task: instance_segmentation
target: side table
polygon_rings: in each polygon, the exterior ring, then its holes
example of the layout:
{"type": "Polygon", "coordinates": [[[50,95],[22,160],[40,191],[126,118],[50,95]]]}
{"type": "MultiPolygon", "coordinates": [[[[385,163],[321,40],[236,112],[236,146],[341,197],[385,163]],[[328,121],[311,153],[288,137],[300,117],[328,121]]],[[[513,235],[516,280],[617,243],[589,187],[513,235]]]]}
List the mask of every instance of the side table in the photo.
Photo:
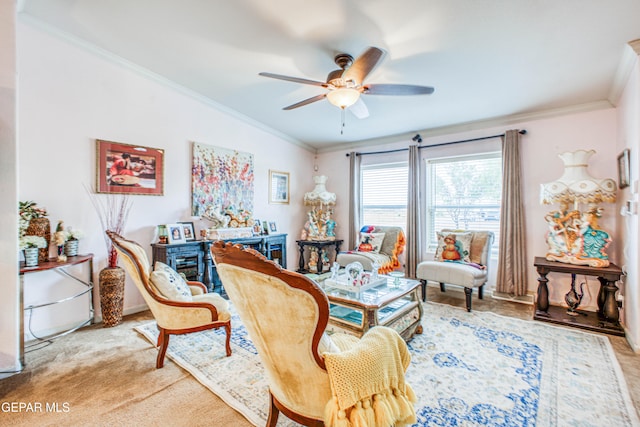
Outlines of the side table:
{"type": "Polygon", "coordinates": [[[616,298],[617,287],[616,283],[622,275],[622,271],[616,264],[611,264],[607,267],[601,268],[569,264],[553,261],[549,261],[543,257],[535,257],[534,264],[539,276],[534,320],[537,320],[577,327],[588,330],[621,336],[625,335],[623,329],[619,323],[619,310],[616,298]],[[578,316],[568,315],[566,307],[550,306],[548,298],[549,294],[547,275],[550,272],[565,273],[573,275],[596,276],[600,283],[600,287],[597,300],[598,312],[593,312],[577,310],[578,316]]]}
{"type": "MultiPolygon", "coordinates": [[[[94,287],[93,280],[93,254],[88,254],[84,255],[69,256],[65,262],[58,262],[55,258],[51,258],[47,261],[41,262],[36,266],[32,267],[26,267],[24,262],[21,262],[19,271],[21,292],[21,305],[23,305],[24,275],[51,270],[73,280],[81,285],[79,290],[74,294],[58,300],[45,302],[40,304],[23,307],[23,311],[30,311],[31,315],[28,319],[30,323],[33,315],[33,310],[43,307],[63,303],[72,300],[84,295],[88,295],[88,308],[87,317],[76,325],[64,331],[48,337],[38,337],[29,330],[36,339],[36,342],[27,347],[34,350],[38,349],[40,345],[46,345],[50,344],[52,340],[68,334],[86,325],[92,324],[94,320],[93,295],[92,291],[94,287]],[[67,267],[88,262],[88,276],[86,280],[80,278],[73,275],[67,271],[67,267]]],[[[25,364],[24,355],[25,354],[24,333],[24,316],[21,317],[20,363],[24,368],[25,364]]]]}
{"type": "Polygon", "coordinates": [[[296,240],[299,248],[299,263],[297,272],[305,274],[310,272],[308,264],[309,257],[305,257],[305,248],[308,247],[309,251],[314,250],[319,252],[319,254],[323,252],[328,253],[328,249],[334,248],[333,255],[329,258],[328,262],[323,264],[321,260],[319,260],[317,273],[323,273],[323,265],[326,265],[327,270],[335,261],[340,250],[340,247],[344,240],[328,240],[324,241],[304,240],[296,240]]]}

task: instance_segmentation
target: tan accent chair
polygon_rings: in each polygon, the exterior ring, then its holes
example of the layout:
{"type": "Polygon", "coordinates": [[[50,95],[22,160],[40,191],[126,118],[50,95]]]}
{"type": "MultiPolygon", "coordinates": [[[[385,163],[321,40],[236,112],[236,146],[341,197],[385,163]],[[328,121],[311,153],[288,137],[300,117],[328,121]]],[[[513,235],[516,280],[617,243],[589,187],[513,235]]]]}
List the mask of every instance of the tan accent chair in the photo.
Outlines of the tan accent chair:
{"type": "Polygon", "coordinates": [[[483,268],[463,263],[436,261],[424,261],[418,264],[416,271],[416,277],[422,282],[423,300],[426,300],[426,285],[428,280],[440,283],[441,292],[445,292],[445,284],[458,285],[464,287],[467,311],[471,312],[472,302],[472,288],[478,288],[478,298],[483,300],[483,288],[488,279],[489,260],[491,248],[494,238],[494,233],[489,231],[465,230],[456,230],[444,229],[442,233],[472,232],[470,247],[470,262],[483,267],[483,268]]]}
{"type": "Polygon", "coordinates": [[[373,262],[377,262],[379,266],[378,272],[383,275],[402,267],[400,257],[404,251],[406,243],[404,233],[401,227],[385,226],[363,226],[360,231],[358,242],[362,233],[385,233],[379,253],[363,252],[356,250],[352,250],[341,252],[337,256],[336,261],[342,267],[356,261],[361,263],[366,271],[371,271],[373,262]]]}
{"type": "MultiPolygon", "coordinates": [[[[260,356],[269,385],[270,408],[267,426],[276,426],[280,412],[298,423],[308,426],[322,426],[328,402],[332,401],[332,390],[323,353],[328,352],[334,355],[348,349],[355,349],[361,339],[341,333],[330,336],[325,333],[329,318],[329,300],[318,284],[301,274],[284,269],[255,250],[218,240],[210,247],[220,279],[260,356]]],[[[373,382],[366,388],[374,389],[374,375],[366,375],[373,382]]],[[[398,341],[406,345],[398,334],[398,341]]]]}
{"type": "Polygon", "coordinates": [[[230,338],[231,334],[231,316],[228,310],[228,304],[216,294],[208,293],[205,285],[199,282],[187,281],[193,297],[193,301],[175,301],[167,299],[157,291],[150,280],[150,265],[145,250],[137,243],[126,239],[110,230],[106,232],[119,254],[126,270],[133,280],[155,318],[159,332],[157,344],[159,351],[156,362],[156,368],[162,368],[171,335],[185,334],[199,331],[224,327],[226,332],[226,355],[231,356],[230,338]]]}

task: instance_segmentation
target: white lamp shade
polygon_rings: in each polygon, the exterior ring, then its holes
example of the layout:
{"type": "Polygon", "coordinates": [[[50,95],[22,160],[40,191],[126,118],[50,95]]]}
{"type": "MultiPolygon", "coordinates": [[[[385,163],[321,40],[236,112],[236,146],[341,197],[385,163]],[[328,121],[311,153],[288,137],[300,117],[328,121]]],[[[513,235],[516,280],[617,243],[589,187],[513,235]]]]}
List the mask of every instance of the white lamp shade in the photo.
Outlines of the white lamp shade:
{"type": "Polygon", "coordinates": [[[336,200],[336,194],[331,192],[327,191],[326,186],[327,176],[314,176],[314,181],[316,185],[313,191],[305,193],[304,197],[304,201],[306,205],[326,204],[325,205],[335,204],[336,200]]]}
{"type": "Polygon", "coordinates": [[[578,151],[562,153],[559,156],[564,163],[565,168],[563,174],[558,180],[545,184],[541,184],[541,203],[545,204],[558,203],[572,203],[576,202],[583,203],[615,202],[616,198],[616,182],[612,179],[598,179],[591,176],[587,170],[589,157],[596,152],[593,150],[578,150],[578,151]]]}
{"type": "Polygon", "coordinates": [[[342,109],[347,108],[355,103],[359,99],[360,93],[358,90],[351,88],[339,88],[334,90],[329,91],[326,96],[330,103],[342,109]]]}

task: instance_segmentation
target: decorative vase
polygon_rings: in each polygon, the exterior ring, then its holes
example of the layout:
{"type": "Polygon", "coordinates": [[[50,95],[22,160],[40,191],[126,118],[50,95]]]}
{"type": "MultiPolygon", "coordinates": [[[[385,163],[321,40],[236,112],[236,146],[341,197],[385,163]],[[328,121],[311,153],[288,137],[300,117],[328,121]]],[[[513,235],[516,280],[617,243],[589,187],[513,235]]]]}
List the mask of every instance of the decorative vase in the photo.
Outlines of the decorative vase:
{"type": "Polygon", "coordinates": [[[67,256],[77,256],[78,252],[78,250],[79,240],[75,239],[74,240],[70,240],[66,241],[64,249],[67,256]]]}
{"type": "MultiPolygon", "coordinates": [[[[48,244],[51,240],[51,229],[50,222],[48,218],[40,217],[42,218],[35,218],[30,220],[25,235],[32,235],[44,237],[48,244]]],[[[49,246],[39,249],[39,262],[45,262],[49,260],[49,246]]]]}
{"type": "Polygon", "coordinates": [[[39,257],[39,249],[37,248],[26,248],[25,250],[24,248],[25,266],[28,267],[33,267],[38,265],[39,257]]]}
{"type": "Polygon", "coordinates": [[[125,279],[125,271],[120,267],[106,267],[99,272],[99,287],[102,319],[103,327],[110,327],[115,326],[121,323],[123,314],[124,293],[125,279]]]}

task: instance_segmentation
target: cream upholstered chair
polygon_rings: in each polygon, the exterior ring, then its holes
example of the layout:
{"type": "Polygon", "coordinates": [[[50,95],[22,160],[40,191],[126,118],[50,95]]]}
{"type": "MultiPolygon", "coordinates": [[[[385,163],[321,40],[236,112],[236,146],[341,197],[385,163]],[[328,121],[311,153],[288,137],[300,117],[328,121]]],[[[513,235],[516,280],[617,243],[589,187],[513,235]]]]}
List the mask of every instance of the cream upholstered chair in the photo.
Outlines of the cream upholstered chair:
{"type": "MultiPolygon", "coordinates": [[[[338,400],[333,399],[328,369],[334,367],[335,358],[348,357],[355,352],[375,347],[385,354],[404,354],[402,372],[406,370],[409,364],[410,356],[404,340],[395,331],[384,327],[373,328],[360,339],[350,335],[342,334],[326,335],[325,331],[329,317],[329,303],[327,297],[318,284],[301,274],[285,270],[253,249],[218,241],[212,245],[211,250],[219,277],[260,356],[269,384],[270,409],[267,426],[275,426],[280,412],[295,421],[307,426],[322,426],[326,414],[325,409],[338,400]],[[378,341],[369,340],[376,328],[378,333],[388,332],[393,340],[380,346],[378,341]]],[[[389,371],[373,372],[368,368],[362,373],[367,390],[377,390],[377,379],[384,378],[391,382],[400,384],[399,376],[386,375],[389,371]]],[[[405,413],[397,420],[406,420],[410,424],[415,421],[415,413],[411,408],[412,414],[405,413]]],[[[413,394],[401,374],[402,396],[413,394]]],[[[339,417],[351,417],[353,413],[352,407],[347,405],[349,412],[341,410],[339,417]]],[[[354,394],[355,385],[348,389],[354,394]]],[[[393,389],[394,395],[398,395],[398,389],[393,389]]]]}
{"type": "Polygon", "coordinates": [[[192,295],[192,301],[176,301],[168,299],[159,292],[150,279],[150,270],[148,258],[143,248],[138,244],[110,231],[106,232],[120,255],[126,270],[133,280],[155,318],[159,332],[157,344],[159,351],[156,362],[156,368],[162,368],[169,341],[170,335],[182,334],[223,327],[226,332],[226,355],[231,356],[230,340],[231,330],[231,318],[228,308],[228,303],[216,293],[207,293],[206,287],[200,282],[187,281],[192,295]]]}
{"type": "Polygon", "coordinates": [[[401,227],[387,226],[378,226],[366,225],[361,228],[359,235],[358,244],[354,250],[345,251],[338,254],[336,261],[343,267],[353,262],[360,262],[366,271],[371,271],[373,262],[377,262],[379,266],[378,273],[385,274],[402,267],[402,263],[400,258],[404,251],[406,243],[404,233],[401,227]],[[381,239],[380,243],[370,244],[369,236],[379,236],[381,239]],[[374,250],[365,250],[365,246],[369,249],[374,250]]]}
{"type": "Polygon", "coordinates": [[[452,234],[463,235],[469,235],[468,262],[451,261],[424,261],[418,264],[416,271],[416,277],[422,281],[423,300],[426,300],[426,285],[428,280],[440,283],[441,292],[445,292],[445,284],[458,285],[464,287],[467,311],[471,312],[472,302],[472,289],[477,287],[479,299],[483,299],[483,288],[488,279],[489,260],[491,248],[495,235],[490,231],[456,230],[445,229],[441,231],[442,235],[452,234]]]}

